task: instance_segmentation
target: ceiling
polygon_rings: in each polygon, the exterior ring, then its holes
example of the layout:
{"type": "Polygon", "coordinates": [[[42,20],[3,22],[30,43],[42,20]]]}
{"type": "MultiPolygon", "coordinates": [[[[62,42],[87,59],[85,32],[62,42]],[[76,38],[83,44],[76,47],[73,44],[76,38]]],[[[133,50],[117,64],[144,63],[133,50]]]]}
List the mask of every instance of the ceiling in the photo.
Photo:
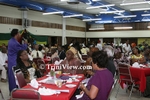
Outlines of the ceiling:
{"type": "MultiPolygon", "coordinates": [[[[146,21],[146,22],[150,21],[150,16],[141,16],[141,14],[150,14],[150,0],[96,0],[77,0],[81,3],[77,4],[68,4],[67,1],[55,0],[0,0],[0,3],[16,6],[20,8],[21,7],[26,7],[30,9],[36,10],[44,12],[50,12],[63,11],[65,12],[61,15],[63,16],[75,14],[82,14],[84,15],[80,17],[76,17],[82,20],[85,19],[97,18],[101,18],[101,20],[88,22],[89,24],[98,23],[96,24],[107,23],[121,23],[140,22],[146,21]],[[108,5],[109,4],[115,4],[115,6],[107,7],[103,7],[96,9],[86,9],[87,7],[100,6],[104,5],[108,5]],[[121,13],[116,12],[118,13],[104,14],[100,14],[100,12],[118,11],[122,10],[125,10],[125,12],[121,13]],[[145,2],[147,1],[147,3],[139,4],[135,4],[123,6],[119,5],[121,4],[130,3],[145,2]],[[142,8],[149,8],[149,10],[135,11],[129,11],[132,9],[139,9],[142,8]],[[129,17],[119,18],[115,18],[115,16],[128,16],[130,15],[135,15],[135,17],[129,17]]],[[[49,14],[48,16],[50,16],[49,14]]]]}

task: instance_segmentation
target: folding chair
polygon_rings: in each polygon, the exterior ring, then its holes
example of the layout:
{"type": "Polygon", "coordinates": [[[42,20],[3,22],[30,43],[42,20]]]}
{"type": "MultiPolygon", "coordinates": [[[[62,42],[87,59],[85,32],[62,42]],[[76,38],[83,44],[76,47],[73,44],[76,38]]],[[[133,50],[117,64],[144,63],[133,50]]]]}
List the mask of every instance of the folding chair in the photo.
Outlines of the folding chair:
{"type": "Polygon", "coordinates": [[[12,90],[11,95],[11,100],[17,100],[15,99],[19,100],[17,99],[22,100],[41,100],[41,99],[40,95],[38,91],[33,89],[18,89],[14,88],[16,89],[12,90]]]}
{"type": "Polygon", "coordinates": [[[0,92],[1,94],[2,100],[5,100],[1,90],[0,88],[0,92]]]}
{"type": "MultiPolygon", "coordinates": [[[[126,83],[127,85],[130,84],[131,84],[131,90],[129,96],[129,100],[130,100],[133,89],[134,86],[138,84],[139,86],[139,80],[135,79],[132,78],[130,71],[130,65],[129,65],[125,63],[119,63],[118,66],[118,72],[120,85],[122,81],[126,83]]],[[[119,91],[120,86],[119,85],[116,96],[116,98],[119,91]]]]}
{"type": "Polygon", "coordinates": [[[21,88],[27,85],[27,82],[26,82],[23,74],[21,70],[20,69],[14,70],[14,66],[12,69],[13,69],[14,75],[17,81],[17,84],[19,88],[21,88]]]}

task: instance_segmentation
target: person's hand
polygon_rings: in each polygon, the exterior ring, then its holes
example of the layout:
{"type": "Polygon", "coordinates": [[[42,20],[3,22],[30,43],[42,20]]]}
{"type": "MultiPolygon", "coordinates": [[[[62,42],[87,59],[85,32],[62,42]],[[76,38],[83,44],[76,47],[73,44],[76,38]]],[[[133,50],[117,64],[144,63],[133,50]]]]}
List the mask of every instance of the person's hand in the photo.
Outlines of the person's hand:
{"type": "Polygon", "coordinates": [[[86,88],[83,83],[80,83],[80,88],[83,90],[86,88]]]}
{"type": "Polygon", "coordinates": [[[81,90],[80,95],[84,93],[84,91],[82,91],[81,90]]]}

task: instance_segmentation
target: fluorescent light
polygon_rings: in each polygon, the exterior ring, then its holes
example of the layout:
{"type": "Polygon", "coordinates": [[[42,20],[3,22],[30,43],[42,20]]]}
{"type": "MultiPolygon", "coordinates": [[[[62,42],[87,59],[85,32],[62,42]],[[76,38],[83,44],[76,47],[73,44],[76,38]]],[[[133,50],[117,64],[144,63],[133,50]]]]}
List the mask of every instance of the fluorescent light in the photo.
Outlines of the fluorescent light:
{"type": "Polygon", "coordinates": [[[140,16],[150,16],[150,14],[143,14],[140,16]]]}
{"type": "Polygon", "coordinates": [[[150,10],[150,8],[139,8],[137,9],[130,9],[130,11],[139,11],[146,10],[150,10]]]}
{"type": "Polygon", "coordinates": [[[70,1],[68,0],[59,0],[62,1],[70,1]]]}
{"type": "Polygon", "coordinates": [[[127,15],[125,16],[114,16],[114,18],[125,18],[132,17],[136,17],[138,15],[127,15]]]}
{"type": "Polygon", "coordinates": [[[103,7],[106,7],[115,6],[115,4],[109,4],[107,5],[96,6],[88,7],[85,9],[95,9],[103,7]]]}
{"type": "Polygon", "coordinates": [[[93,18],[89,19],[84,19],[81,21],[94,21],[101,20],[101,18],[93,18]]]}
{"type": "Polygon", "coordinates": [[[92,0],[93,2],[98,1],[102,1],[100,0],[92,0]]]}
{"type": "Polygon", "coordinates": [[[65,12],[63,11],[59,11],[55,12],[51,12],[43,13],[43,15],[56,14],[61,14],[65,12]]]}
{"type": "Polygon", "coordinates": [[[147,28],[150,28],[150,26],[147,26],[147,28]]]}
{"type": "Polygon", "coordinates": [[[102,14],[115,13],[119,13],[120,12],[121,13],[126,11],[124,10],[118,10],[114,11],[110,11],[100,12],[102,14]]]}
{"type": "Polygon", "coordinates": [[[145,1],[143,2],[136,2],[128,3],[124,3],[120,4],[121,6],[130,5],[142,4],[146,3],[150,3],[150,1],[145,1]]]}
{"type": "Polygon", "coordinates": [[[89,28],[89,30],[102,30],[106,29],[102,27],[100,28],[89,28]]]}
{"type": "Polygon", "coordinates": [[[132,29],[134,27],[114,27],[114,29],[132,29]]]}
{"type": "Polygon", "coordinates": [[[150,19],[143,19],[140,21],[150,21],[150,19]]]}
{"type": "Polygon", "coordinates": [[[95,23],[112,23],[114,21],[110,20],[105,20],[107,21],[95,21],[95,23]]]}
{"type": "Polygon", "coordinates": [[[63,16],[63,18],[76,17],[83,16],[83,14],[73,14],[75,15],[71,15],[63,16]]]}

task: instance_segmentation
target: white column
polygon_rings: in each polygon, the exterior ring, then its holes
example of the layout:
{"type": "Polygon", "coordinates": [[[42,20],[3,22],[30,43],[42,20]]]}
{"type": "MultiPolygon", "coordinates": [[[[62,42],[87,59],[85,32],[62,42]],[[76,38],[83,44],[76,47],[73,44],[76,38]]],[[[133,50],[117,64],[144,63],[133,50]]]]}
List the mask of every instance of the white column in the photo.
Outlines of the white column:
{"type": "Polygon", "coordinates": [[[62,45],[65,45],[66,43],[66,19],[64,18],[62,18],[62,45]]]}
{"type": "Polygon", "coordinates": [[[22,29],[27,28],[26,25],[27,27],[27,11],[22,11],[22,29]]]}

